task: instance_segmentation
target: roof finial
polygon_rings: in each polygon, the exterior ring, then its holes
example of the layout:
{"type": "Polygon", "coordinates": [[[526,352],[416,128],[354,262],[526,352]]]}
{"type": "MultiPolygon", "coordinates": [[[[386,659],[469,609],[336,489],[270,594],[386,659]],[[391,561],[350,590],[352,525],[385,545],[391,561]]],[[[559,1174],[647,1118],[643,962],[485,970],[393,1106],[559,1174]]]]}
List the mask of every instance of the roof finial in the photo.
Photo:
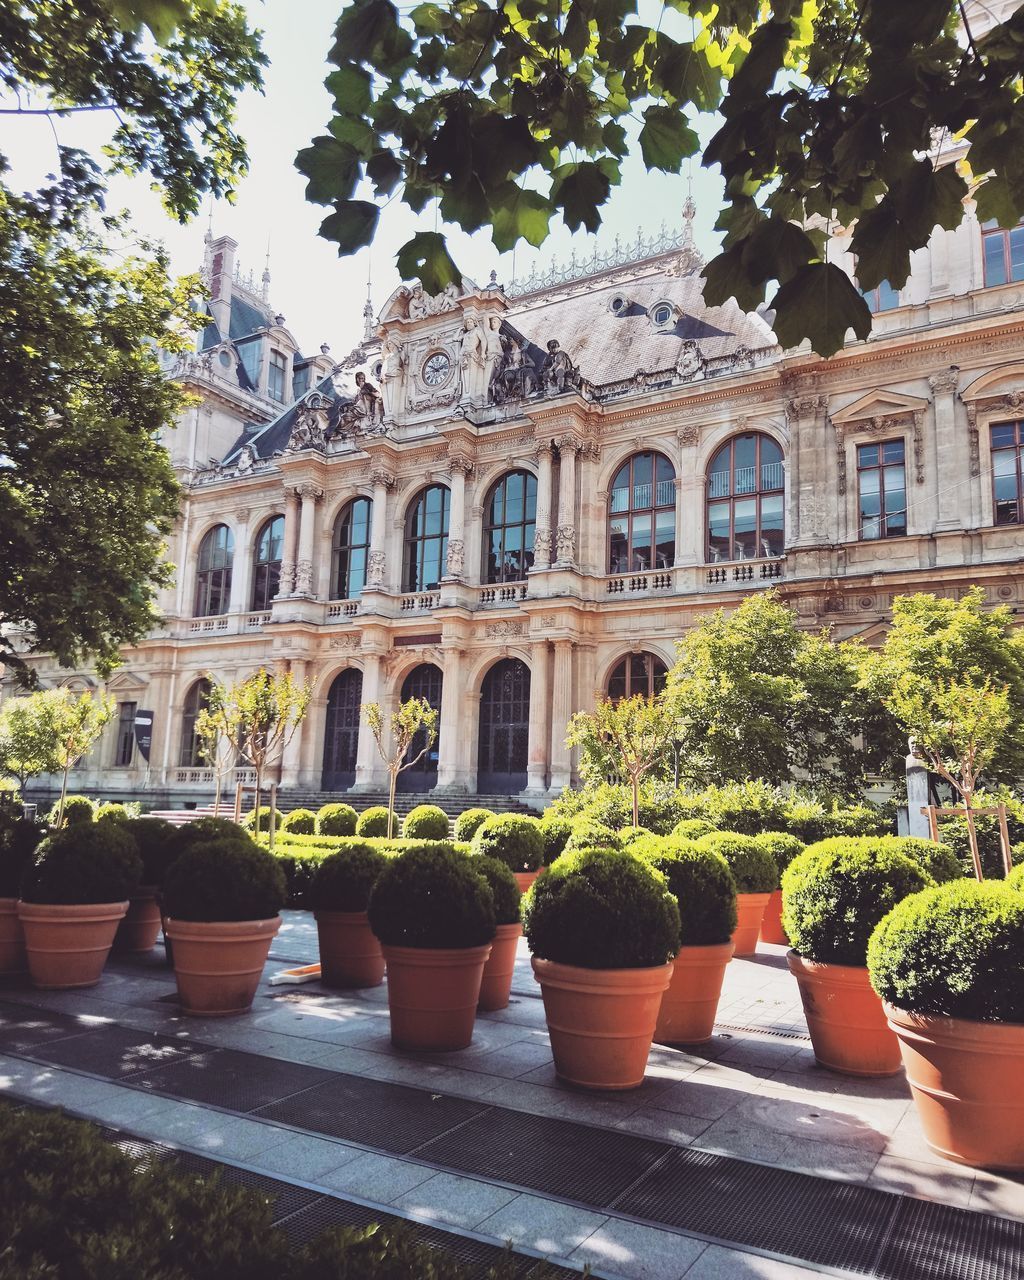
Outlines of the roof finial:
{"type": "Polygon", "coordinates": [[[696,206],[692,196],[690,180],[688,178],[688,193],[682,211],[684,220],[683,237],[683,248],[692,248],[694,243],[693,219],[696,213],[696,206]]]}
{"type": "Polygon", "coordinates": [[[268,301],[271,278],[270,267],[270,236],[268,232],[265,266],[262,276],[262,288],[261,295],[264,302],[268,301]]]}
{"type": "Polygon", "coordinates": [[[374,310],[371,297],[371,284],[368,278],[367,285],[367,297],[363,309],[364,328],[363,337],[363,346],[373,341],[374,333],[374,310]]]}

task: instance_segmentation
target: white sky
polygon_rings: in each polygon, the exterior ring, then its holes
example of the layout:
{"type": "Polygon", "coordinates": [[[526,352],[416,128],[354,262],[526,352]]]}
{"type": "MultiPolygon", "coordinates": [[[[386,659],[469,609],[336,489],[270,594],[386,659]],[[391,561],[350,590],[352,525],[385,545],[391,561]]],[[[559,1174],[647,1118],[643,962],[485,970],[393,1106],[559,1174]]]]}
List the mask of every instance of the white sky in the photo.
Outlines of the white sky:
{"type": "MultiPolygon", "coordinates": [[[[264,47],[270,59],[264,94],[247,93],[239,104],[239,125],[249,149],[250,173],[239,186],[234,206],[220,201],[213,209],[213,233],[234,236],[243,268],[262,272],[269,238],[272,300],[307,353],[326,340],[336,357],[345,354],[360,336],[368,270],[372,268],[374,305],[379,309],[399,282],[393,254],[418,229],[435,229],[433,207],[416,216],[396,198],[382,214],[374,245],[351,258],[339,258],[334,247],[317,236],[318,225],[331,210],[305,202],[305,180],[294,167],[294,154],[326,129],[331,103],[322,83],[328,69],[325,59],[343,0],[245,0],[253,24],[265,30],[264,47]]],[[[454,227],[437,226],[448,235],[450,250],[463,271],[483,284],[494,267],[501,281],[528,274],[533,262],[545,267],[552,257],[565,262],[574,248],[581,259],[590,256],[596,245],[607,253],[617,234],[627,243],[640,232],[654,235],[664,221],[670,230],[680,226],[687,177],[647,173],[638,159],[626,163],[622,187],[616,188],[597,237],[556,228],[539,252],[521,241],[515,254],[497,255],[486,229],[469,237],[454,227]]],[[[176,271],[197,270],[202,260],[206,213],[184,228],[167,218],[146,180],[120,180],[111,187],[110,207],[130,207],[137,231],[167,243],[176,271]]],[[[13,185],[36,186],[56,161],[54,131],[43,117],[4,117],[0,149],[11,158],[13,185]]],[[[710,257],[717,238],[712,229],[721,197],[721,179],[700,169],[695,158],[692,190],[699,209],[695,223],[698,246],[710,257]]],[[[89,114],[55,121],[56,134],[64,145],[82,145],[96,155],[112,126],[106,118],[89,114]]],[[[714,126],[699,129],[705,139],[714,126]]]]}

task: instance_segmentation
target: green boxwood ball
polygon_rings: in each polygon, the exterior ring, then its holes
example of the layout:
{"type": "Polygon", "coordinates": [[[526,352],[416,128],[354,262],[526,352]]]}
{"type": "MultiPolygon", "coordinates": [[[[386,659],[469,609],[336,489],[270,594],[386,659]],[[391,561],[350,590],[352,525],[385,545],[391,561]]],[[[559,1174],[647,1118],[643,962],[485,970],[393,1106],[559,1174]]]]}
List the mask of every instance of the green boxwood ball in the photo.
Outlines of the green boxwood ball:
{"type": "Polygon", "coordinates": [[[521,916],[521,893],[513,873],[506,864],[495,858],[483,856],[475,856],[470,864],[473,871],[484,878],[491,889],[494,899],[496,925],[519,923],[521,916]]]}
{"type": "Polygon", "coordinates": [[[450,825],[448,815],[439,806],[424,804],[413,808],[407,815],[402,824],[402,837],[407,839],[426,840],[448,840],[450,836],[450,825]]]}
{"type": "Polygon", "coordinates": [[[503,814],[489,819],[479,827],[472,841],[472,850],[474,855],[496,858],[504,863],[514,872],[532,872],[543,866],[544,846],[540,823],[537,819],[523,815],[503,814]]]}
{"type": "Polygon", "coordinates": [[[355,913],[366,911],[373,886],[388,862],[388,858],[380,851],[367,843],[350,845],[323,858],[318,864],[314,874],[310,891],[310,904],[314,910],[355,913]]]}
{"type": "Polygon", "coordinates": [[[265,920],[276,916],[286,902],[286,878],[278,859],[246,838],[229,837],[193,844],[166,870],[162,898],[164,914],[174,919],[197,922],[224,922],[265,920]]]}
{"type": "Polygon", "coordinates": [[[736,885],[727,862],[721,854],[670,838],[646,842],[636,855],[664,876],[679,908],[681,924],[680,943],[682,947],[724,944],[731,939],[737,920],[736,885]]]}
{"type": "Polygon", "coordinates": [[[320,808],[316,816],[316,834],[339,836],[351,836],[356,833],[357,819],[358,815],[355,809],[350,805],[342,803],[329,803],[320,808]]]}
{"type": "Polygon", "coordinates": [[[706,835],[716,831],[715,825],[706,819],[696,818],[686,818],[677,823],[670,834],[675,838],[695,841],[706,835]]]}
{"type": "Polygon", "coordinates": [[[564,852],[566,845],[572,834],[572,822],[568,819],[559,817],[549,811],[542,816],[540,824],[541,833],[544,846],[544,858],[543,865],[549,866],[564,852]]]}
{"type": "Polygon", "coordinates": [[[454,839],[459,842],[467,842],[471,841],[479,827],[490,818],[496,815],[490,810],[478,807],[465,810],[456,817],[454,823],[454,839]]]}
{"type": "Polygon", "coordinates": [[[908,896],[883,918],[871,935],[866,958],[872,985],[881,998],[897,1008],[924,1016],[943,1016],[979,1021],[1024,1024],[1024,895],[1002,882],[961,879],[908,896]]]}
{"type": "MultiPolygon", "coordinates": [[[[371,806],[362,812],[358,817],[355,829],[355,834],[365,838],[372,838],[387,837],[389,820],[388,809],[384,806],[371,806]]],[[[398,825],[396,819],[394,835],[398,833],[398,825]]]]}
{"type": "Polygon", "coordinates": [[[281,830],[297,834],[310,835],[315,834],[316,828],[316,815],[313,811],[303,808],[297,808],[285,814],[281,824],[281,830]]]}
{"type": "MultiPolygon", "coordinates": [[[[67,826],[90,823],[95,819],[95,807],[92,800],[84,796],[72,795],[65,798],[63,814],[63,825],[67,826]]],[[[51,811],[48,820],[51,825],[55,824],[60,806],[58,801],[51,811]]]]}
{"type": "Polygon", "coordinates": [[[452,851],[433,849],[411,849],[390,860],[381,873],[371,893],[368,910],[371,929],[383,944],[404,947],[441,949],[481,947],[493,939],[496,927],[494,896],[487,882],[473,870],[472,860],[452,851]]]}
{"type": "MultiPolygon", "coordinates": [[[[247,831],[265,834],[269,833],[271,818],[271,806],[261,806],[258,812],[254,809],[245,814],[242,820],[242,825],[247,831]]],[[[275,832],[281,828],[283,817],[281,811],[275,808],[273,812],[274,816],[275,832]]]]}
{"type": "Polygon", "coordinates": [[[1024,892],[1024,863],[1015,866],[1006,879],[1006,885],[1024,892]]]}
{"type": "Polygon", "coordinates": [[[55,832],[39,845],[22,883],[21,896],[26,902],[67,905],[124,902],[139,885],[143,865],[134,840],[122,829],[122,824],[106,822],[74,825],[55,832]]]}
{"type": "Polygon", "coordinates": [[[782,832],[763,832],[754,837],[755,841],[770,854],[775,864],[780,877],[793,859],[805,849],[805,844],[796,837],[788,833],[782,832]]]}
{"type": "Polygon", "coordinates": [[[727,831],[716,831],[703,836],[696,842],[699,847],[719,854],[725,858],[733,875],[738,893],[769,893],[779,886],[779,874],[774,858],[754,837],[727,831]]]}

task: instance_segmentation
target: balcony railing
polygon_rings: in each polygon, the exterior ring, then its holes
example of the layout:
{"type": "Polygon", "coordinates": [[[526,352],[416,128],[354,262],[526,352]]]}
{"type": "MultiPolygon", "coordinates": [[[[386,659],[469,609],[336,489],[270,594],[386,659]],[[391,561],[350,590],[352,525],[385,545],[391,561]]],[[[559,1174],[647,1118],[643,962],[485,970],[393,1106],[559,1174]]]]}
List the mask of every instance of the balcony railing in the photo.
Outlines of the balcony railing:
{"type": "Polygon", "coordinates": [[[441,597],[439,592],[424,592],[420,593],[410,593],[403,595],[400,599],[400,612],[428,612],[439,606],[441,597]]]}
{"type": "Polygon", "coordinates": [[[189,624],[189,634],[201,634],[226,632],[230,629],[231,619],[230,615],[218,615],[220,616],[193,619],[189,624]]]}
{"type": "Polygon", "coordinates": [[[756,561],[745,561],[728,564],[718,564],[706,570],[706,584],[714,586],[732,583],[748,583],[781,579],[783,575],[783,562],[782,558],[756,561]]]}
{"type": "MultiPolygon", "coordinates": [[[[213,769],[200,766],[180,767],[174,771],[173,781],[178,784],[215,787],[216,775],[213,769]]],[[[222,774],[222,786],[226,789],[231,789],[239,782],[246,786],[254,786],[256,779],[255,771],[247,768],[237,768],[222,774]]]]}
{"type": "Polygon", "coordinates": [[[326,611],[326,619],[330,621],[357,616],[359,612],[360,604],[358,600],[353,600],[328,604],[326,611]]]}
{"type": "Polygon", "coordinates": [[[245,630],[259,630],[270,622],[272,616],[270,612],[256,612],[248,615],[245,620],[245,630]]]}
{"type": "Polygon", "coordinates": [[[525,599],[527,595],[527,583],[504,583],[490,585],[482,587],[479,592],[479,603],[484,606],[503,605],[525,599]]]}
{"type": "Polygon", "coordinates": [[[668,572],[644,572],[638,573],[612,576],[608,578],[606,589],[608,594],[639,594],[654,592],[670,591],[673,586],[673,575],[668,572]]]}

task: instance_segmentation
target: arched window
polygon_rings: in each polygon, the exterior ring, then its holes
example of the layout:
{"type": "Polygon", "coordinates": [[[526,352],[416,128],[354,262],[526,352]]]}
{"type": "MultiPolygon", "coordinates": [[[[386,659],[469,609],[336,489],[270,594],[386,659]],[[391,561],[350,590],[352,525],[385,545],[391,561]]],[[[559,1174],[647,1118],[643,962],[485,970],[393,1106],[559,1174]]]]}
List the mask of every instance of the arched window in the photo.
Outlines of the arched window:
{"type": "Polygon", "coordinates": [[[1024,523],[1024,422],[1005,422],[992,425],[990,429],[995,524],[999,525],[1024,523]]]}
{"type": "Polygon", "coordinates": [[[491,490],[485,508],[484,563],[484,580],[488,583],[516,582],[525,580],[527,572],[534,562],[534,542],[536,515],[537,481],[533,475],[524,471],[513,471],[502,477],[491,490]]]}
{"type": "Polygon", "coordinates": [[[479,721],[478,766],[478,792],[508,794],[520,791],[526,786],[529,730],[530,670],[520,659],[508,658],[499,661],[489,669],[482,684],[479,721]]]}
{"type": "Polygon", "coordinates": [[[203,746],[196,732],[196,722],[200,712],[208,705],[210,693],[210,682],[203,677],[193,684],[186,695],[183,707],[181,739],[179,761],[181,767],[197,767],[206,763],[203,757],[203,746]]]}
{"type": "Polygon", "coordinates": [[[329,791],[344,789],[353,786],[357,761],[362,689],[362,671],[349,667],[337,676],[330,687],[327,700],[322,778],[321,783],[323,789],[329,791]]]}
{"type": "Polygon", "coordinates": [[[666,683],[667,667],[657,656],[647,652],[631,653],[620,660],[611,671],[608,681],[607,692],[609,700],[616,701],[640,694],[650,698],[661,691],[666,683]]]}
{"type": "MultiPolygon", "coordinates": [[[[400,790],[417,792],[431,789],[436,786],[439,758],[440,736],[440,722],[438,722],[436,735],[432,744],[424,751],[426,736],[422,730],[415,735],[410,745],[406,758],[417,762],[399,773],[398,786],[400,790]]],[[[443,674],[440,668],[432,664],[420,664],[411,671],[402,684],[401,699],[403,703],[413,698],[425,699],[430,706],[440,713],[443,684],[443,674]]]]}
{"type": "Polygon", "coordinates": [[[431,486],[421,492],[410,508],[406,522],[406,534],[404,590],[412,592],[435,589],[444,575],[447,552],[450,497],[449,490],[442,486],[431,486]]]}
{"type": "Polygon", "coordinates": [[[230,603],[233,550],[233,535],[226,525],[220,524],[209,530],[200,544],[198,558],[194,613],[196,617],[214,616],[227,613],[230,603]]]}
{"type": "Polygon", "coordinates": [[[784,476],[782,451],[774,441],[761,433],[750,433],[732,438],[714,455],[707,478],[707,553],[710,561],[727,561],[782,556],[784,548],[784,523],[783,498],[784,476]]]}
{"type": "Polygon", "coordinates": [[[267,610],[279,590],[284,534],[284,517],[279,515],[268,520],[261,529],[256,542],[251,610],[267,610]]]}
{"type": "Polygon", "coordinates": [[[370,539],[372,501],[360,496],[345,506],[335,522],[332,547],[332,599],[353,599],[358,598],[366,584],[370,539]]]}
{"type": "Polygon", "coordinates": [[[609,573],[620,573],[672,568],[675,551],[675,474],[671,463],[661,454],[645,452],[633,456],[617,472],[612,483],[609,505],[609,573]]]}

